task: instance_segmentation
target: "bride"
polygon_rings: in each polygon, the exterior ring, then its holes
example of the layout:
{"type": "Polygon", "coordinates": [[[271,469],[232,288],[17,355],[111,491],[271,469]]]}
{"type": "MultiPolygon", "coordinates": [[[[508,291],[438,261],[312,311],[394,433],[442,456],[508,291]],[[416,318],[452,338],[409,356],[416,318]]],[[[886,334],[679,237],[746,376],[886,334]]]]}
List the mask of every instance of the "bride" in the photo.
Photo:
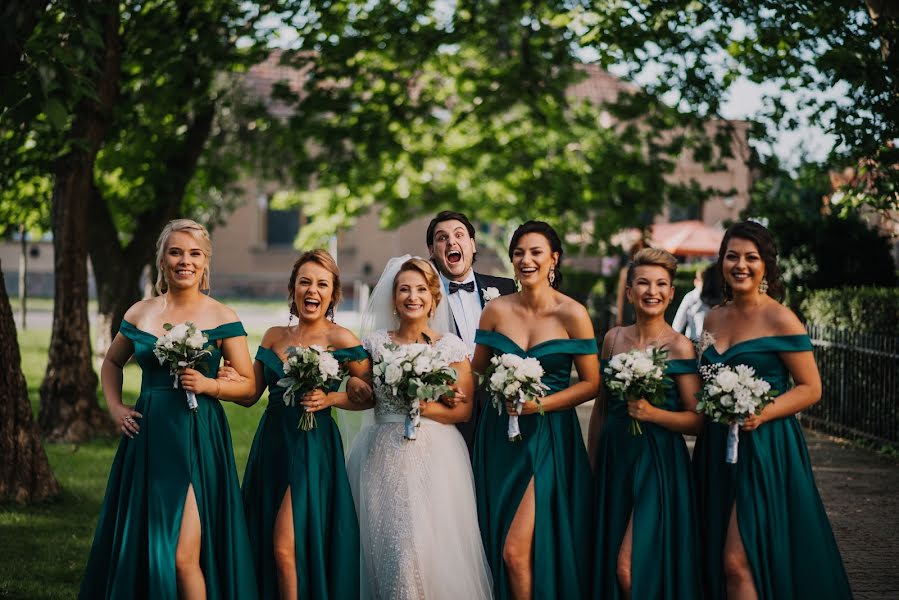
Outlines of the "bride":
{"type": "Polygon", "coordinates": [[[472,409],[472,375],[464,341],[449,332],[450,322],[446,304],[441,305],[441,283],[432,265],[426,260],[407,256],[391,259],[373,292],[362,326],[363,344],[376,365],[381,359],[385,345],[429,344],[449,361],[458,374],[454,387],[456,397],[421,403],[421,417],[415,440],[404,439],[404,423],[409,410],[404,400],[393,395],[389,387],[375,383],[374,423],[361,430],[348,457],[348,473],[358,512],[362,554],[362,597],[392,599],[491,598],[491,581],[478,527],[472,472],[465,443],[454,424],[468,419],[472,409]]]}

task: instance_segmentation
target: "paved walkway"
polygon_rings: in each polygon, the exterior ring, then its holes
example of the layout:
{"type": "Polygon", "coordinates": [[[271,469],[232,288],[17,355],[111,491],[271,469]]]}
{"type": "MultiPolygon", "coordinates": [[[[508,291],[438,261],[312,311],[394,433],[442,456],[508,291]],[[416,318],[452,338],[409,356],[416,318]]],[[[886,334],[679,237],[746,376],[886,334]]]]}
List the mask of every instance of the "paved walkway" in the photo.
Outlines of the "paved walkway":
{"type": "MultiPolygon", "coordinates": [[[[899,599],[899,460],[878,455],[817,432],[806,430],[805,432],[816,481],[837,540],[856,600],[874,600],[899,599]]],[[[585,436],[592,406],[592,401],[578,407],[579,419],[585,436]]]]}
{"type": "Polygon", "coordinates": [[[848,445],[823,434],[806,430],[807,441],[816,481],[840,548],[856,600],[899,599],[899,461],[848,445]]]}

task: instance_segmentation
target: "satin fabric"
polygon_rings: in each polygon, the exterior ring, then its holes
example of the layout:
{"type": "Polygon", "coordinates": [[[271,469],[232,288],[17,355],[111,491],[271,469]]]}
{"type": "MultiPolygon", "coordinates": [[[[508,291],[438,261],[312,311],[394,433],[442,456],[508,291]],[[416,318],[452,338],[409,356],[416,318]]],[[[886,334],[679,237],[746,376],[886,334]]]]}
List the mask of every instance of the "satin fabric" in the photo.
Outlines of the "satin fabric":
{"type": "MultiPolygon", "coordinates": [[[[284,376],[283,361],[270,348],[259,347],[255,358],[262,363],[265,380],[269,391],[269,403],[259,423],[248,460],[242,490],[260,597],[278,599],[279,593],[273,543],[274,524],[288,487],[291,491],[298,593],[300,598],[359,599],[359,527],[345,467],[342,441],[331,410],[315,412],[316,427],[306,432],[297,428],[303,407],[284,405],[283,398],[285,389],[276,384],[284,376]]],[[[331,352],[340,363],[369,358],[361,345],[331,352]]]]}
{"type": "MultiPolygon", "coordinates": [[[[760,599],[851,599],[850,587],[832,531],[815,483],[803,433],[795,415],[762,424],[753,432],[740,432],[737,464],[725,463],[727,426],[707,421],[694,450],[693,465],[697,489],[698,513],[704,559],[704,592],[709,599],[726,598],[723,551],[729,517],[735,504],[739,529],[760,599]]],[[[813,347],[807,335],[761,337],[738,343],[721,354],[711,345],[702,355],[702,364],[723,363],[733,365],[748,364],[777,391],[783,393],[793,387],[789,373],[778,353],[811,351],[813,347]]]]}
{"type": "MultiPolygon", "coordinates": [[[[177,599],[175,555],[187,489],[192,484],[200,516],[202,534],[200,565],[204,575],[208,598],[256,599],[256,584],[228,423],[219,400],[199,394],[197,412],[188,410],[185,391],[174,387],[168,366],[161,366],[152,351],[157,338],[123,320],[119,331],[134,343],[135,357],[142,370],[141,392],[134,409],[142,415],[139,434],[132,439],[123,435],[112,465],[107,488],[79,597],[86,600],[130,598],[177,599]]],[[[247,335],[240,323],[235,321],[204,332],[211,341],[247,335]]],[[[222,356],[217,348],[197,369],[214,378],[222,356]]]]}
{"type": "MultiPolygon", "coordinates": [[[[595,468],[597,501],[595,538],[596,542],[593,598],[614,599],[624,597],[618,584],[617,569],[618,555],[628,521],[633,513],[633,542],[631,564],[631,593],[633,598],[672,599],[700,598],[699,559],[689,455],[682,435],[651,423],[641,422],[643,434],[632,435],[629,430],[631,419],[628,415],[626,400],[606,388],[608,416],[600,436],[595,468]]],[[[671,411],[683,410],[673,376],[698,372],[695,359],[679,359],[667,361],[665,374],[671,381],[661,408],[671,411]]],[[[609,361],[604,359],[601,363],[603,370],[609,361]]]]}
{"type": "MultiPolygon", "coordinates": [[[[500,600],[512,598],[503,552],[508,531],[528,484],[534,478],[536,507],[534,541],[534,598],[584,598],[590,595],[592,562],[593,498],[591,471],[575,409],[520,416],[519,423],[524,440],[510,443],[507,436],[508,415],[488,405],[478,426],[473,457],[481,535],[493,576],[495,597],[500,600]]],[[[526,351],[500,332],[477,330],[475,341],[492,349],[495,354],[509,353],[538,359],[544,368],[543,382],[549,386],[548,396],[569,386],[573,356],[597,353],[596,339],[561,339],[544,341],[526,351]]]]}

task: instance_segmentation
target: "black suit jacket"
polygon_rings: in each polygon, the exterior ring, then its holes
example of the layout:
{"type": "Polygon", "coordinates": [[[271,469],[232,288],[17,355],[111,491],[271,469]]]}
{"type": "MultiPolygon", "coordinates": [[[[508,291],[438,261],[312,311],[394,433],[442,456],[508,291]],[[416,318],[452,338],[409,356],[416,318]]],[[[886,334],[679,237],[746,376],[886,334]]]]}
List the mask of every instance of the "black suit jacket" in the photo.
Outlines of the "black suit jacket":
{"type": "MultiPolygon", "coordinates": [[[[464,438],[470,454],[473,448],[475,433],[484,405],[489,401],[488,394],[481,390],[476,390],[472,415],[469,421],[457,424],[458,429],[464,438]]],[[[483,309],[485,303],[483,291],[494,286],[502,296],[516,292],[516,284],[512,279],[482,274],[474,272],[477,289],[477,293],[483,309]]],[[[458,335],[459,330],[454,318],[454,325],[458,335]]]]}

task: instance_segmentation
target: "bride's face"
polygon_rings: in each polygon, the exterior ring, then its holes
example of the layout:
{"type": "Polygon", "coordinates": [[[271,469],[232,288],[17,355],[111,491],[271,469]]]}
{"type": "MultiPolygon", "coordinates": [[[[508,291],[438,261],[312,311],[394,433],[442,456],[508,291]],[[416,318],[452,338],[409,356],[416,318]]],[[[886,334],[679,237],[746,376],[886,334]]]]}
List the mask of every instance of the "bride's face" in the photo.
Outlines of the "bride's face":
{"type": "Polygon", "coordinates": [[[400,320],[414,320],[427,319],[431,314],[433,303],[433,299],[425,277],[417,271],[403,271],[398,275],[394,295],[395,308],[400,320]]]}

